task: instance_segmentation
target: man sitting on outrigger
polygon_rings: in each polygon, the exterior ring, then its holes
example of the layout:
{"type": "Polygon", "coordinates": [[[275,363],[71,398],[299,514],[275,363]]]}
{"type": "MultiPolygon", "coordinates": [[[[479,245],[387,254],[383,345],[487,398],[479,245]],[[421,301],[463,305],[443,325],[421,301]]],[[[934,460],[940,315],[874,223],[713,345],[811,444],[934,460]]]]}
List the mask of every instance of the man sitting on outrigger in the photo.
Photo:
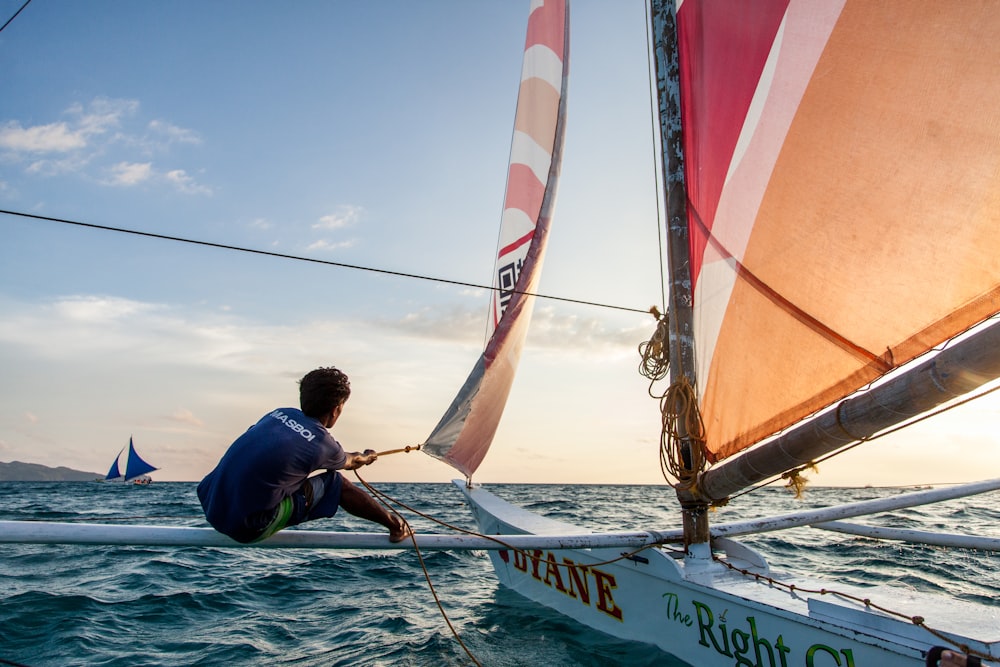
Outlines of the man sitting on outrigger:
{"type": "Polygon", "coordinates": [[[372,450],[346,452],[328,430],[336,423],[350,394],[349,380],[341,370],[330,367],[312,370],[300,380],[300,409],[282,408],[271,411],[233,442],[216,467],[199,484],[197,492],[209,523],[217,530],[242,543],[249,543],[266,539],[281,529],[306,521],[333,516],[341,506],[351,514],[381,524],[390,530],[390,542],[399,542],[413,534],[403,517],[390,513],[371,496],[342,476],[337,470],[353,470],[376,461],[378,455],[372,450]]]}

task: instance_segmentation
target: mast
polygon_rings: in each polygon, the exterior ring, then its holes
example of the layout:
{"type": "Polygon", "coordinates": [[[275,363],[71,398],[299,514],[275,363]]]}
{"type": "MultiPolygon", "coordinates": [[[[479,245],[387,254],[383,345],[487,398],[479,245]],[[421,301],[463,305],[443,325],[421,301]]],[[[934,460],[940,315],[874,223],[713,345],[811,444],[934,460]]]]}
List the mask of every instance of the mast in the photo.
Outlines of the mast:
{"type": "MultiPolygon", "coordinates": [[[[696,387],[694,349],[688,218],[684,171],[684,162],[676,20],[676,8],[671,0],[653,0],[651,4],[654,53],[656,68],[663,176],[666,194],[669,289],[669,352],[672,386],[687,380],[691,387],[696,387]]],[[[679,484],[676,488],[681,507],[686,545],[706,543],[710,540],[706,501],[698,497],[690,487],[679,484]]],[[[693,480],[700,471],[694,462],[701,459],[693,449],[701,444],[693,442],[682,419],[678,421],[684,478],[693,480]]]]}

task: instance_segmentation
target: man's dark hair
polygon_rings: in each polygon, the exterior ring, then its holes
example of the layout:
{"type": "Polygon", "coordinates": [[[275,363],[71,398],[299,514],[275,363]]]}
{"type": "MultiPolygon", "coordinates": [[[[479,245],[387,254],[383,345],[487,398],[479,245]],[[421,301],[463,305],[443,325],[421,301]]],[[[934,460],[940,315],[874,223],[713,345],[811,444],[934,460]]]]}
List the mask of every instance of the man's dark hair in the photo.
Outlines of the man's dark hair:
{"type": "Polygon", "coordinates": [[[350,383],[346,374],[334,367],[321,367],[308,373],[299,381],[300,387],[300,405],[302,412],[308,416],[318,419],[326,415],[350,397],[350,383]]]}

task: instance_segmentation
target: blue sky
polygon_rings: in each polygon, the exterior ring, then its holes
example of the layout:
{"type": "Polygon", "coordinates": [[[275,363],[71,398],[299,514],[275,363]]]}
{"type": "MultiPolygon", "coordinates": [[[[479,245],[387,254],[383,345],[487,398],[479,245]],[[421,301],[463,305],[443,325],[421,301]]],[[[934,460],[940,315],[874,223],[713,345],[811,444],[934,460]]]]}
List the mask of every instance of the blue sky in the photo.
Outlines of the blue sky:
{"type": "MultiPolygon", "coordinates": [[[[0,208],[28,213],[477,284],[489,283],[501,210],[528,2],[131,2],[124,0],[32,2],[0,36],[0,208]]],[[[297,404],[297,378],[318,365],[338,365],[351,376],[354,394],[334,434],[350,449],[387,449],[422,442],[439,419],[481,351],[488,298],[483,290],[158,240],[0,215],[0,461],[17,460],[103,472],[131,434],[162,480],[200,480],[234,438],[269,409],[297,404]]],[[[640,310],[661,302],[643,3],[576,0],[573,5],[568,135],[558,205],[540,291],[545,294],[640,310]]],[[[653,319],[642,313],[540,300],[504,421],[476,481],[658,483],[659,409],[638,372],[637,346],[652,333],[653,319]]],[[[361,472],[371,481],[445,481],[458,473],[420,453],[387,457],[361,472]]],[[[886,464],[864,479],[848,476],[850,461],[817,479],[818,484],[949,481],[959,470],[886,464]]],[[[0,22],[14,13],[24,0],[0,0],[0,22]]],[[[890,444],[881,448],[892,461],[906,458],[890,444]]]]}

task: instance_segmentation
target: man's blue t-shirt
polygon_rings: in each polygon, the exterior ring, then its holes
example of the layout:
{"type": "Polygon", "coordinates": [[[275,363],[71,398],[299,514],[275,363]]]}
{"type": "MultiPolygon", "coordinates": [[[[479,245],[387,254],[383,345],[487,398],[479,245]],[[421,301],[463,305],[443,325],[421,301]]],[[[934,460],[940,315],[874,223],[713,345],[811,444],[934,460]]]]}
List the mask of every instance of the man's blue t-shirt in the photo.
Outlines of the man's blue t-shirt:
{"type": "Polygon", "coordinates": [[[215,468],[199,484],[197,491],[209,523],[217,530],[239,541],[247,541],[256,537],[246,520],[250,517],[275,508],[286,497],[291,496],[314,471],[322,469],[341,469],[346,462],[346,454],[337,440],[316,420],[293,408],[279,408],[264,416],[233,443],[215,468]]]}

